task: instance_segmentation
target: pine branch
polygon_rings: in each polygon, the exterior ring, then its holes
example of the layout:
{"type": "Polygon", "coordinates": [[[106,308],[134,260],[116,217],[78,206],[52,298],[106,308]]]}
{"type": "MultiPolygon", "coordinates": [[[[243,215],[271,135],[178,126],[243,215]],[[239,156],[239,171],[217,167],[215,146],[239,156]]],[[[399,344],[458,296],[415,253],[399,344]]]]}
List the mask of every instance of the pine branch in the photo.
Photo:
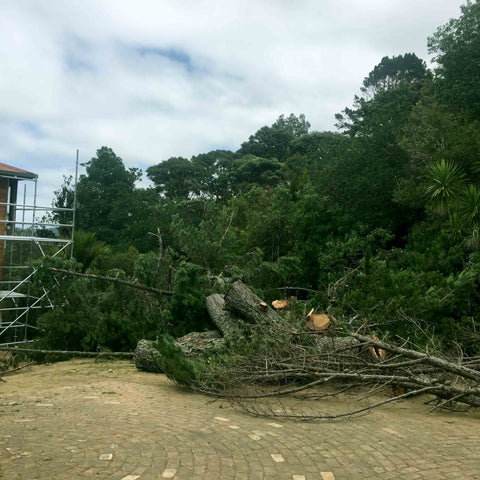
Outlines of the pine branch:
{"type": "Polygon", "coordinates": [[[133,288],[145,291],[159,295],[164,296],[169,296],[173,295],[173,292],[154,288],[120,279],[100,275],[92,274],[85,274],[62,269],[54,268],[50,268],[51,271],[68,275],[73,276],[84,278],[94,279],[106,281],[123,285],[133,288]]]}

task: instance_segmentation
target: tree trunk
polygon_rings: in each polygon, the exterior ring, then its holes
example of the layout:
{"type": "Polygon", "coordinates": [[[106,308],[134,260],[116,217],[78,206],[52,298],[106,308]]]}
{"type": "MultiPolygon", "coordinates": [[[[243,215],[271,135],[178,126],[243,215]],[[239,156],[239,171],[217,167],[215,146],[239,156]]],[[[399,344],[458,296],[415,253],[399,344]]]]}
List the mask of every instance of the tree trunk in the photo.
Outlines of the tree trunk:
{"type": "Polygon", "coordinates": [[[237,315],[251,323],[262,325],[270,325],[281,328],[287,326],[287,322],[270,307],[256,295],[241,281],[237,280],[232,285],[225,296],[225,303],[227,310],[237,315]]]}
{"type": "Polygon", "coordinates": [[[175,339],[175,345],[179,346],[187,357],[195,357],[203,355],[204,352],[212,348],[217,348],[223,345],[225,341],[217,330],[211,330],[213,331],[199,332],[191,332],[182,337],[175,339]]]}
{"type": "MultiPolygon", "coordinates": [[[[203,355],[204,352],[212,348],[223,346],[225,340],[221,337],[220,332],[216,331],[198,332],[192,332],[182,337],[175,340],[174,342],[184,353],[186,357],[197,357],[203,355]]],[[[157,361],[161,354],[153,345],[154,341],[142,339],[138,342],[134,359],[137,369],[149,372],[158,373],[164,373],[158,366],[157,361]]]]}
{"type": "Polygon", "coordinates": [[[342,354],[353,358],[358,357],[359,353],[356,348],[360,342],[357,339],[349,337],[341,337],[319,336],[316,340],[316,348],[319,354],[326,355],[330,355],[335,358],[342,354]]]}
{"type": "Polygon", "coordinates": [[[158,373],[162,373],[162,371],[159,367],[157,363],[156,359],[160,357],[160,352],[153,347],[153,341],[143,339],[138,342],[136,347],[134,359],[135,363],[137,369],[149,372],[158,373]]]}
{"type": "Polygon", "coordinates": [[[237,340],[243,337],[242,328],[243,322],[233,313],[227,310],[226,310],[224,298],[221,294],[213,294],[208,296],[205,301],[207,310],[213,322],[220,331],[225,339],[237,340]]]}

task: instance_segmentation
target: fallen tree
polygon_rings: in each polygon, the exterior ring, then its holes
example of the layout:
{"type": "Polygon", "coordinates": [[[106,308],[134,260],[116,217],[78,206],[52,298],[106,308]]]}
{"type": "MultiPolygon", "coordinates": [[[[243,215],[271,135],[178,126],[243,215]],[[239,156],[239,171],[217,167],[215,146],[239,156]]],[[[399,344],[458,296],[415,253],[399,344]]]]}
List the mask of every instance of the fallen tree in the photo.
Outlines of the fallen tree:
{"type": "MultiPolygon", "coordinates": [[[[368,323],[362,333],[349,331],[336,322],[322,322],[322,329],[310,330],[308,317],[295,323],[278,314],[238,279],[232,285],[224,298],[218,294],[208,296],[206,303],[212,320],[229,343],[228,353],[213,356],[197,368],[195,381],[189,383],[191,387],[206,394],[227,398],[251,413],[258,415],[329,419],[361,414],[388,402],[420,394],[430,394],[435,404],[433,408],[458,408],[459,403],[469,407],[480,407],[480,363],[478,359],[450,358],[438,353],[427,353],[378,338],[368,333],[368,323]],[[387,386],[392,393],[389,399],[345,413],[309,415],[260,411],[256,402],[263,399],[308,392],[318,397],[333,396],[358,387],[367,387],[371,392],[387,386]],[[321,386],[322,392],[311,392],[321,386]],[[245,346],[245,334],[249,340],[245,346]]],[[[196,354],[208,352],[213,346],[207,343],[204,348],[197,349],[196,354]]],[[[188,338],[178,343],[183,349],[193,341],[188,338]]]]}

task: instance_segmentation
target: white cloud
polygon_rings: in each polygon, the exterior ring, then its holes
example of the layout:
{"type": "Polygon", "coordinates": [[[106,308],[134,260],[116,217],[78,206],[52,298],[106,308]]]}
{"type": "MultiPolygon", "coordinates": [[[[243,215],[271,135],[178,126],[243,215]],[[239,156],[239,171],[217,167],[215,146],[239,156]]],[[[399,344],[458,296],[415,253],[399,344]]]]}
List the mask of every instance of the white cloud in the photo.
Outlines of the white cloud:
{"type": "Polygon", "coordinates": [[[206,1],[174,0],[71,0],[67,2],[39,2],[35,0],[4,0],[0,5],[0,142],[0,161],[35,171],[40,175],[40,203],[50,203],[52,191],[62,183],[62,174],[74,172],[75,149],[80,148],[82,161],[87,161],[101,145],[110,146],[130,166],[149,166],[171,156],[189,156],[216,148],[236,148],[261,126],[273,123],[280,113],[304,113],[315,130],[333,129],[335,114],[351,102],[363,79],[383,56],[412,52],[426,59],[426,38],[451,17],[459,15],[460,0],[349,0],[325,1],[311,0],[263,2],[242,0],[206,1]]]}

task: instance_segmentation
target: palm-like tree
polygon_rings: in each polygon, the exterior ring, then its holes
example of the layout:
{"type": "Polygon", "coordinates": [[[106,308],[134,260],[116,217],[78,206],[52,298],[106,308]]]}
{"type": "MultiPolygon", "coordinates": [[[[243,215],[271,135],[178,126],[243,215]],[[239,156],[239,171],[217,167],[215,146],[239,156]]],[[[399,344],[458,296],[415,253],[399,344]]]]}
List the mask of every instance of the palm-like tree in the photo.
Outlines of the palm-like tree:
{"type": "Polygon", "coordinates": [[[97,261],[110,255],[110,248],[103,242],[97,240],[95,233],[82,231],[76,231],[74,237],[74,242],[73,255],[76,260],[83,265],[83,270],[85,271],[97,261]]]}
{"type": "Polygon", "coordinates": [[[466,188],[461,197],[460,200],[459,212],[462,226],[470,232],[470,241],[471,245],[476,247],[479,245],[480,221],[480,189],[472,184],[466,188]]]}
{"type": "Polygon", "coordinates": [[[464,188],[464,175],[458,166],[443,159],[441,161],[431,166],[428,171],[429,184],[426,190],[427,197],[440,214],[447,214],[450,216],[453,205],[457,203],[461,192],[464,188]]]}

